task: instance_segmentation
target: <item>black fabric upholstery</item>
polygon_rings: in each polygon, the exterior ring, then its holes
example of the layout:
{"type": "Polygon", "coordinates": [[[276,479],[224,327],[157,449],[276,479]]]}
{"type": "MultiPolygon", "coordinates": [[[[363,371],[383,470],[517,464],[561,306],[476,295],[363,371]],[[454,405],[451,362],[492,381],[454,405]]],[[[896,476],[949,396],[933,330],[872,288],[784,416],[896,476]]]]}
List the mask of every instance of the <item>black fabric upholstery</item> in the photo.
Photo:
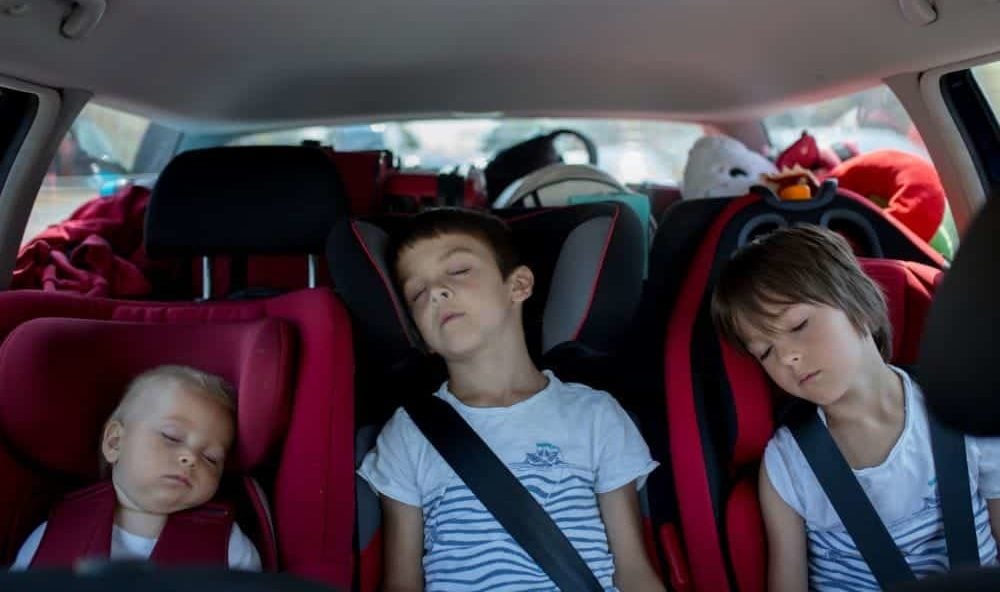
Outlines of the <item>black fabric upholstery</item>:
{"type": "Polygon", "coordinates": [[[1000,372],[1000,351],[995,344],[1000,330],[1000,273],[996,260],[1000,252],[1000,204],[995,196],[983,208],[966,235],[951,268],[938,290],[927,321],[919,358],[920,376],[928,407],[945,423],[957,430],[984,436],[1000,435],[1000,372]]]}
{"type": "Polygon", "coordinates": [[[151,194],[145,230],[147,252],[153,257],[254,254],[291,254],[322,253],[331,227],[337,219],[348,214],[347,200],[341,177],[325,150],[317,147],[254,146],[211,148],[179,154],[162,172],[151,194]]]}
{"type": "MultiPolygon", "coordinates": [[[[642,287],[644,237],[639,219],[627,205],[615,203],[597,203],[535,210],[510,210],[494,212],[511,227],[523,263],[533,270],[535,286],[532,297],[525,303],[524,318],[526,337],[532,354],[539,357],[561,343],[573,341],[603,353],[613,352],[625,337],[624,331],[636,311],[642,287]],[[566,306],[567,302],[549,302],[554,272],[562,259],[587,271],[594,269],[598,275],[593,293],[574,293],[567,298],[591,299],[576,328],[561,327],[557,337],[551,337],[549,347],[543,347],[542,332],[551,309],[566,306]],[[597,218],[607,219],[612,225],[597,238],[606,241],[607,248],[602,257],[585,260],[579,258],[581,254],[565,250],[566,240],[584,224],[597,218]]],[[[588,250],[588,255],[599,253],[599,249],[588,250]]]]}
{"type": "Polygon", "coordinates": [[[403,300],[393,286],[391,274],[386,265],[388,241],[391,233],[405,222],[405,216],[388,215],[369,219],[344,219],[336,221],[329,235],[326,246],[327,259],[334,288],[352,314],[356,339],[362,341],[365,349],[377,349],[384,362],[401,359],[412,348],[419,348],[421,344],[415,327],[410,319],[403,300]]]}
{"type": "MultiPolygon", "coordinates": [[[[642,285],[643,235],[637,216],[625,205],[612,203],[597,203],[550,209],[498,211],[494,213],[509,223],[523,263],[531,268],[535,276],[535,289],[524,310],[526,337],[533,354],[542,355],[541,338],[543,319],[551,288],[551,279],[561,258],[567,257],[576,266],[595,269],[598,280],[593,295],[586,293],[574,294],[573,298],[592,299],[588,311],[575,330],[567,330],[562,341],[578,339],[591,348],[607,352],[622,341],[623,329],[634,315],[642,285]],[[610,236],[603,260],[573,261],[574,253],[564,252],[563,246],[568,237],[583,224],[597,218],[608,219],[610,236]]],[[[391,282],[391,278],[385,266],[387,238],[406,222],[406,215],[389,215],[336,223],[327,242],[327,257],[335,288],[356,318],[360,332],[391,356],[419,344],[419,339],[391,282]]]]}
{"type": "MultiPolygon", "coordinates": [[[[493,212],[510,224],[522,261],[535,272],[535,291],[524,307],[524,324],[529,349],[536,361],[544,367],[546,351],[554,352],[558,374],[572,379],[575,359],[591,368],[625,339],[624,331],[634,314],[641,291],[644,241],[640,221],[627,205],[616,203],[595,203],[558,208],[493,212]],[[557,297],[574,299],[575,303],[549,302],[553,276],[561,260],[582,276],[589,288],[557,297]],[[550,317],[560,316],[559,328],[547,330],[550,348],[542,348],[546,309],[550,317]],[[574,236],[588,242],[581,252],[568,252],[564,245],[574,236]],[[582,311],[578,320],[564,314],[567,307],[582,311]],[[596,277],[596,282],[586,282],[587,277],[596,277]]],[[[401,398],[436,388],[445,377],[440,359],[422,354],[420,338],[385,266],[388,237],[406,222],[407,214],[337,221],[327,241],[327,258],[334,287],[352,315],[355,331],[356,375],[360,421],[377,423],[398,406],[401,398]]]]}

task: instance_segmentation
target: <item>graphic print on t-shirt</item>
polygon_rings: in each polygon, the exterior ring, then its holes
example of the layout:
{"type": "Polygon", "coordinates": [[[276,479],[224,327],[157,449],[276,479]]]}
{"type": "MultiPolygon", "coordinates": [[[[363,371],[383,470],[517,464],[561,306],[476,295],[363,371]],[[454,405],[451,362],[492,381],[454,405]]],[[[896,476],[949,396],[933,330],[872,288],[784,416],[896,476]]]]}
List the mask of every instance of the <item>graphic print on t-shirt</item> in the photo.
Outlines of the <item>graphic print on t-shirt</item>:
{"type": "MultiPolygon", "coordinates": [[[[446,487],[424,507],[426,555],[423,562],[428,589],[457,587],[476,589],[551,589],[555,586],[534,561],[513,539],[459,479],[446,487]]],[[[567,462],[558,446],[549,442],[536,442],[535,449],[524,453],[523,461],[509,464],[510,470],[549,514],[602,582],[609,586],[614,573],[613,562],[594,490],[595,476],[587,467],[567,462]]]]}

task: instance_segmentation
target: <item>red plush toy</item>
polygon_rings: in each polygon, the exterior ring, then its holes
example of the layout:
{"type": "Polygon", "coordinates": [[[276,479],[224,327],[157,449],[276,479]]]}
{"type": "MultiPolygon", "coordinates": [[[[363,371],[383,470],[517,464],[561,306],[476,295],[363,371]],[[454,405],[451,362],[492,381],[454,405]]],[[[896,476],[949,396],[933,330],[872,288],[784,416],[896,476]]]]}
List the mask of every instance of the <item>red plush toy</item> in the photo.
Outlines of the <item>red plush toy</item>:
{"type": "Polygon", "coordinates": [[[803,130],[801,137],[778,156],[775,163],[778,170],[791,169],[798,165],[811,171],[819,177],[823,177],[832,169],[841,163],[841,159],[833,150],[826,148],[820,148],[815,137],[803,130]]]}
{"type": "Polygon", "coordinates": [[[896,150],[879,150],[854,157],[832,169],[827,176],[837,178],[839,186],[860,194],[875,203],[914,232],[947,258],[951,259],[957,246],[957,232],[939,176],[931,163],[922,157],[896,150]]]}

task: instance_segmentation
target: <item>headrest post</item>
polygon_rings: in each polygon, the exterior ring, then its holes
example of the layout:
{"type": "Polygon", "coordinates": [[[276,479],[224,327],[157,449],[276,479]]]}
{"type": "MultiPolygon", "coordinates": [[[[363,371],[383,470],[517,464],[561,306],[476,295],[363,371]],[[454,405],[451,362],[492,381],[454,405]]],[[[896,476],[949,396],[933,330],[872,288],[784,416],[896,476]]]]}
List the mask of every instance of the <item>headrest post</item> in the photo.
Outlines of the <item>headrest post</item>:
{"type": "Polygon", "coordinates": [[[202,278],[202,300],[210,300],[212,295],[212,270],[210,257],[206,256],[201,256],[202,278]]]}
{"type": "Polygon", "coordinates": [[[308,288],[315,288],[317,285],[317,257],[314,253],[307,256],[308,270],[308,288]]]}

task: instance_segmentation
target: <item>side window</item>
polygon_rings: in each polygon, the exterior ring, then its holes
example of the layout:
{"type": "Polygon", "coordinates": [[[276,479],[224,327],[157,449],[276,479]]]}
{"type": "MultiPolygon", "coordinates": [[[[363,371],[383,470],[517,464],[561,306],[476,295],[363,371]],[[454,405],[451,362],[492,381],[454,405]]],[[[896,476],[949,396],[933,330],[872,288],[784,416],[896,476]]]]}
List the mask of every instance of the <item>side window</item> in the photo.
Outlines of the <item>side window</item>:
{"type": "Polygon", "coordinates": [[[137,170],[135,165],[139,146],[150,125],[149,119],[91,103],[84,108],[61,142],[37,197],[21,243],[27,242],[48,226],[64,220],[82,204],[96,197],[111,195],[120,187],[130,182],[149,184],[158,171],[137,170]]]}
{"type": "Polygon", "coordinates": [[[973,67],[971,71],[983,94],[986,98],[992,110],[995,117],[1000,116],[1000,62],[994,62],[989,64],[973,67]]]}
{"type": "Polygon", "coordinates": [[[863,91],[792,109],[764,119],[764,125],[775,153],[785,149],[798,139],[804,130],[814,136],[821,147],[831,148],[838,152],[865,153],[881,149],[895,149],[929,158],[919,133],[903,107],[889,88],[883,85],[863,91]]]}
{"type": "Polygon", "coordinates": [[[984,185],[987,189],[987,196],[994,197],[1000,194],[1000,145],[1000,73],[1000,61],[974,67],[967,71],[954,72],[942,78],[942,89],[958,122],[984,185]]]}

